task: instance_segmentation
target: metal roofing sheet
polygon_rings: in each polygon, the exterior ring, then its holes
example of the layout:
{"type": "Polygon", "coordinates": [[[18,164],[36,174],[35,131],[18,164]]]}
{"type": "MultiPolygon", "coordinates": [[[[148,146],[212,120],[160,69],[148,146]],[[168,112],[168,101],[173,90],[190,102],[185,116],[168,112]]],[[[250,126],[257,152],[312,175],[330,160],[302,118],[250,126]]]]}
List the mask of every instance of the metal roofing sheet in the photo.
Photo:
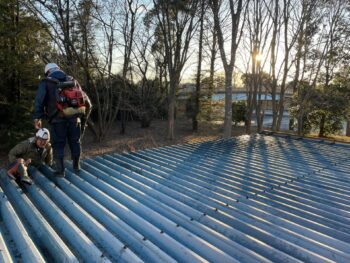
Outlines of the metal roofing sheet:
{"type": "Polygon", "coordinates": [[[350,262],[350,146],[322,141],[263,135],[256,135],[189,144],[170,146],[123,154],[111,154],[83,160],[80,175],[72,173],[71,164],[67,162],[66,178],[52,178],[52,169],[45,167],[39,170],[31,169],[30,174],[36,183],[23,189],[8,178],[3,170],[1,176],[1,186],[0,261],[8,262],[21,260],[25,262],[194,262],[215,262],[350,262]]]}

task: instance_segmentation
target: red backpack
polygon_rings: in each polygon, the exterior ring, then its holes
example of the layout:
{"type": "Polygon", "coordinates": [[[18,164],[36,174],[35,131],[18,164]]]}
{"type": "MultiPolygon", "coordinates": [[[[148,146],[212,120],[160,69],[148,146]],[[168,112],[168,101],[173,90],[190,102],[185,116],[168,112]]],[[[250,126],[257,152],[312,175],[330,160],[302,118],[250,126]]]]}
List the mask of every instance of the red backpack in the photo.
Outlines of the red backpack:
{"type": "Polygon", "coordinates": [[[84,114],[86,106],[86,94],[82,89],[78,81],[73,79],[62,82],[54,78],[47,78],[53,82],[57,85],[56,94],[56,105],[57,109],[65,114],[67,109],[71,109],[72,108],[76,109],[78,113],[84,114]]]}
{"type": "Polygon", "coordinates": [[[58,99],[56,103],[56,107],[61,111],[68,107],[78,108],[87,106],[85,105],[85,94],[77,80],[71,80],[70,81],[62,82],[58,83],[57,88],[58,94],[58,99]]]}

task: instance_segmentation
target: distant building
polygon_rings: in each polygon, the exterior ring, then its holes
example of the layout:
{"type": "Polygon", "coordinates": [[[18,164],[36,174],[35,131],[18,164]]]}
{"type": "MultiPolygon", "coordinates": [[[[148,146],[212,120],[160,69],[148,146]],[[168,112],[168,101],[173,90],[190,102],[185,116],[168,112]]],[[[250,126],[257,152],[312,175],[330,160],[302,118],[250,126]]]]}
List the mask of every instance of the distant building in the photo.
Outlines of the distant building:
{"type": "MultiPolygon", "coordinates": [[[[195,84],[191,83],[186,83],[181,85],[177,96],[179,101],[188,99],[191,95],[195,92],[196,88],[195,84]]],[[[247,92],[245,88],[233,88],[232,97],[233,101],[246,101],[248,96],[247,97],[247,92]]],[[[269,89],[265,89],[265,91],[261,94],[260,99],[267,110],[272,109],[272,96],[270,91],[269,93],[269,89]]],[[[216,102],[217,101],[224,100],[225,96],[225,92],[224,89],[216,89],[211,96],[212,101],[216,102]]],[[[289,107],[291,100],[293,94],[291,89],[287,89],[285,93],[286,105],[285,109],[289,107]]],[[[202,96],[208,96],[208,89],[205,84],[202,87],[202,96]]],[[[276,101],[280,101],[280,93],[278,90],[276,96],[276,101]]],[[[259,97],[257,94],[257,100],[259,97]]]]}

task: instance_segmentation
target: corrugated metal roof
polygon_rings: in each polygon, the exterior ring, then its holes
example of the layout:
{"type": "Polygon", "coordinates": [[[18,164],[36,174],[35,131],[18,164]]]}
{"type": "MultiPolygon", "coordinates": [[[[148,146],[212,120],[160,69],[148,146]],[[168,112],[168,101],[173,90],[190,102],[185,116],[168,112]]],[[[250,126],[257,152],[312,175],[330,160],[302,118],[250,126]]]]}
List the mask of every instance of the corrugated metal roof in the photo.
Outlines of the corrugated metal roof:
{"type": "Polygon", "coordinates": [[[170,146],[123,154],[111,154],[84,160],[82,164],[83,169],[78,176],[71,172],[71,165],[67,163],[66,178],[52,178],[52,170],[46,166],[39,171],[32,169],[30,173],[36,184],[23,190],[7,177],[3,170],[1,177],[1,192],[0,261],[47,262],[176,262],[295,262],[299,261],[314,262],[350,262],[350,146],[322,141],[263,135],[254,135],[199,143],[170,146]]]}

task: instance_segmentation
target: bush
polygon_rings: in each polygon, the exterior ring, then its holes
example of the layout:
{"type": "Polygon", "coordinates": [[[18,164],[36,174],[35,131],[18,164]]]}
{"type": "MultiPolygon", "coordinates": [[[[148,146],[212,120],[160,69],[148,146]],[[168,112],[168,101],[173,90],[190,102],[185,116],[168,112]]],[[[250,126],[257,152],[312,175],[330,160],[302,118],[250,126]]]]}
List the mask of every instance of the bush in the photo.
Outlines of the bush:
{"type": "Polygon", "coordinates": [[[323,110],[315,110],[311,112],[307,115],[307,120],[304,125],[306,129],[308,127],[307,132],[316,131],[320,132],[320,125],[322,118],[324,118],[324,122],[323,133],[318,135],[322,136],[340,133],[343,128],[343,121],[345,120],[343,116],[339,115],[333,115],[333,114],[323,110]]]}

